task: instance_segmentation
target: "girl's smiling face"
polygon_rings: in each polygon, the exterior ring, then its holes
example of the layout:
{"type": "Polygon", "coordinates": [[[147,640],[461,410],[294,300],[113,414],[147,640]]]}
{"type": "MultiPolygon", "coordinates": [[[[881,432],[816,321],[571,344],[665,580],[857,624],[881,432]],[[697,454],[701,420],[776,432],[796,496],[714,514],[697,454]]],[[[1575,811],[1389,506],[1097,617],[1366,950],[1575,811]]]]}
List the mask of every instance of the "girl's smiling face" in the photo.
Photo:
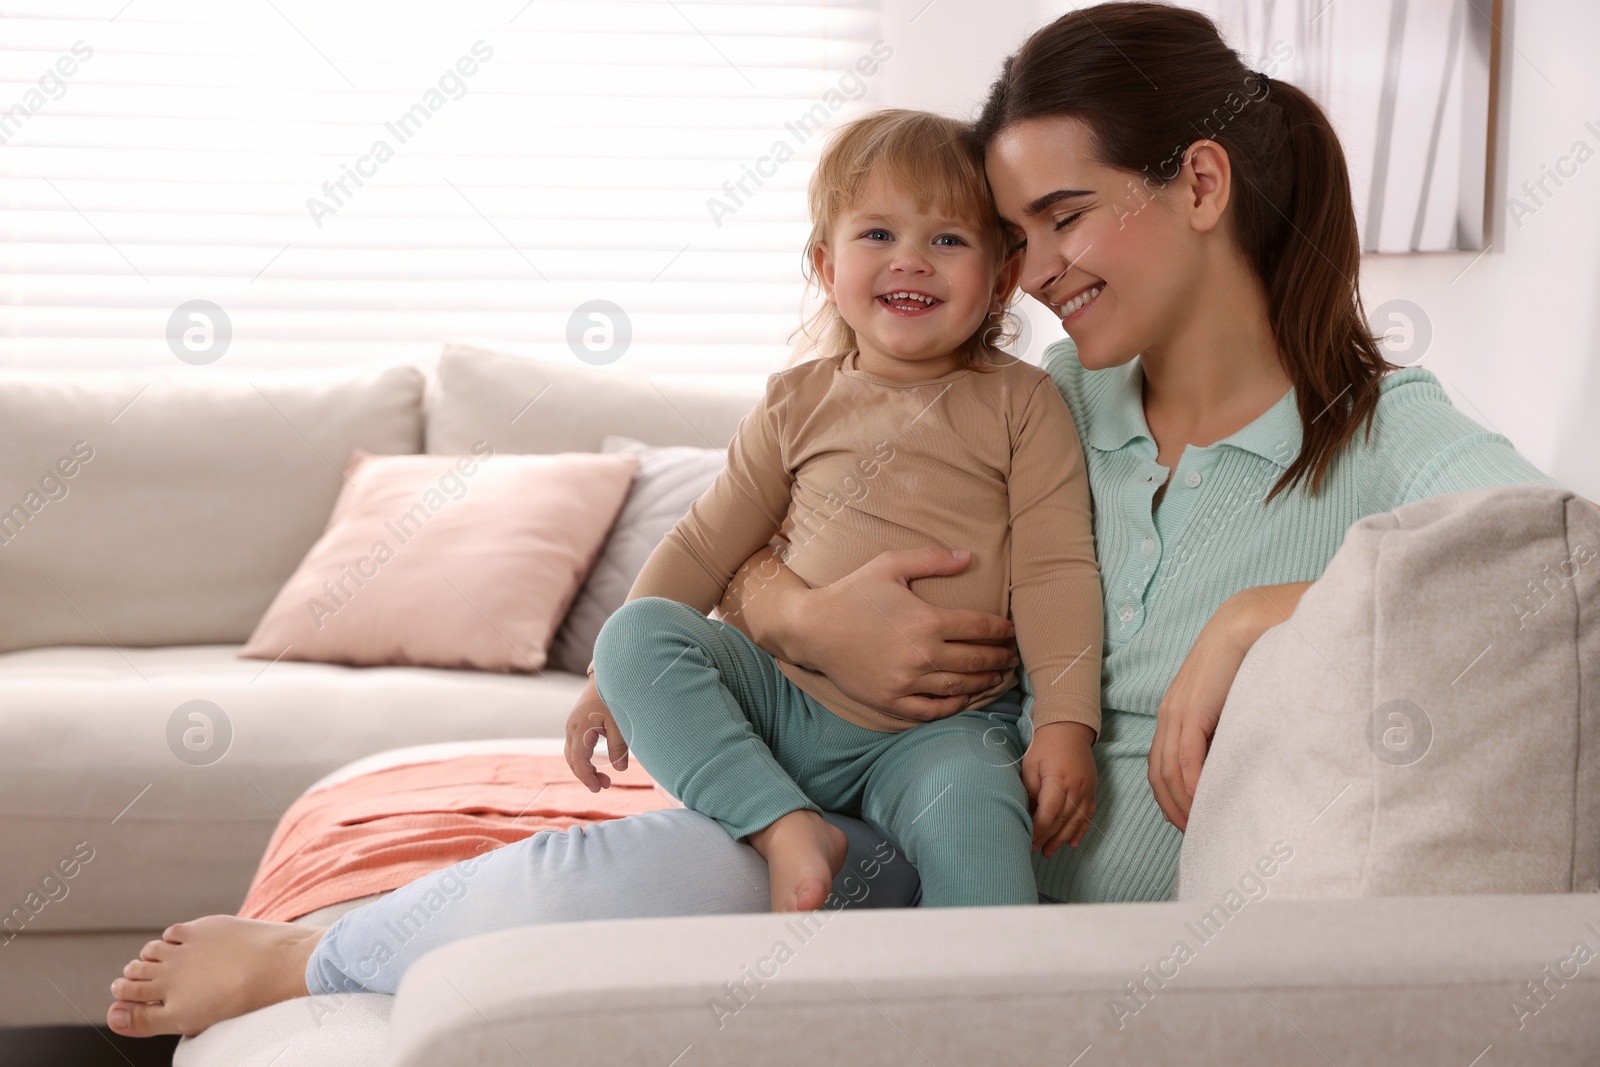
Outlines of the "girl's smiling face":
{"type": "Polygon", "coordinates": [[[816,270],[827,298],[856,334],[862,370],[894,379],[917,380],[938,377],[958,368],[961,347],[980,329],[991,310],[1001,309],[1015,284],[1017,260],[1001,263],[1000,234],[983,231],[975,221],[947,217],[936,209],[920,210],[915,197],[872,174],[863,183],[855,204],[836,221],[826,243],[816,248],[816,270]]]}
{"type": "Polygon", "coordinates": [[[1080,361],[1089,370],[1121,365],[1169,336],[1186,315],[1202,260],[1200,244],[1186,212],[1171,209],[1184,184],[1179,180],[1159,191],[1148,188],[1142,176],[1098,163],[1087,125],[1070,117],[1026,120],[1001,131],[987,151],[986,170],[998,210],[1010,233],[1010,249],[1022,251],[1020,287],[1054,311],[1077,346],[1080,361]]]}

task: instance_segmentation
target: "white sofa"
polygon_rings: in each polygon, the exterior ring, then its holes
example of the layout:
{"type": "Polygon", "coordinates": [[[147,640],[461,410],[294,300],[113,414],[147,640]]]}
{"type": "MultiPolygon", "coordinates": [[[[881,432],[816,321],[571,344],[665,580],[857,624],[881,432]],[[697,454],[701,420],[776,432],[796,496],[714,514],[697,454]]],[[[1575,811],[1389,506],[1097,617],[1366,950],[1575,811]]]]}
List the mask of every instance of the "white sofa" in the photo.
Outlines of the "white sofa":
{"type": "MultiPolygon", "coordinates": [[[[793,916],[753,915],[532,926],[463,941],[430,954],[406,976],[398,995],[332,995],[289,1001],[219,1025],[178,1045],[174,1067],[382,1067],[693,1064],[709,1067],[861,1065],[1138,1065],[1246,1064],[1593,1065],[1600,1050],[1600,959],[1563,979],[1576,939],[1600,947],[1600,899],[1590,893],[1341,899],[1259,899],[1219,926],[1207,900],[1074,907],[840,912],[797,932],[793,916]],[[1173,961],[1179,940],[1195,947],[1192,961],[1173,961]]],[[[551,739],[421,746],[359,761],[318,784],[391,765],[489,750],[558,751],[551,739]]],[[[323,909],[300,921],[323,926],[359,902],[323,909]]]]}
{"type": "MultiPolygon", "coordinates": [[[[1321,596],[1257,646],[1230,698],[1185,841],[1179,899],[1163,904],[838,914],[801,943],[788,918],[772,915],[573,924],[470,939],[432,954],[408,974],[397,996],[308,997],[228,1022],[178,1047],[179,1067],[575,1063],[679,1064],[1300,1063],[1580,1064],[1600,1060],[1600,942],[1595,772],[1600,766],[1600,567],[1580,568],[1552,611],[1573,633],[1525,650],[1506,637],[1493,683],[1457,690],[1413,635],[1410,658],[1364,654],[1358,630],[1375,602],[1319,582],[1321,596]],[[1508,834],[1485,879],[1454,896],[1406,868],[1404,849],[1485,848],[1471,812],[1521,838],[1525,823],[1497,804],[1526,803],[1544,781],[1519,773],[1518,753],[1566,744],[1571,770],[1548,778],[1530,871],[1513,870],[1524,848],[1508,834]],[[1432,708],[1439,760],[1461,797],[1419,819],[1399,783],[1434,798],[1445,790],[1367,756],[1368,698],[1415,682],[1432,708]],[[1332,691],[1314,663],[1337,645],[1330,669],[1365,691],[1298,707],[1317,730],[1316,765],[1269,768],[1267,739],[1283,728],[1283,686],[1332,691]],[[1219,918],[1218,904],[1291,821],[1300,865],[1219,918]],[[1452,739],[1495,721],[1494,751],[1512,753],[1474,776],[1452,739]],[[728,985],[771,970],[777,941],[790,941],[794,957],[739,996],[728,985]],[[1384,879],[1335,885],[1330,876],[1372,869],[1384,879]],[[1532,677],[1541,707],[1517,703],[1532,677]],[[1245,788],[1271,770],[1275,793],[1245,788]]],[[[71,488],[0,549],[0,645],[49,644],[0,654],[0,714],[5,738],[3,899],[22,900],[81,840],[95,852],[0,951],[0,1025],[99,1021],[117,967],[169,921],[236,908],[281,810],[321,777],[466,750],[396,747],[441,742],[554,746],[577,679],[238,661],[231,654],[325,522],[348,450],[464,452],[480,437],[502,451],[594,450],[607,432],[668,444],[724,443],[752,395],[672,386],[452,346],[428,383],[407,367],[366,374],[179,381],[126,440],[108,433],[71,488]],[[224,708],[233,733],[226,757],[202,767],[179,757],[165,735],[172,710],[193,698],[224,708]],[[88,476],[108,470],[105,497],[88,476]]],[[[115,427],[140,411],[139,382],[72,379],[0,379],[0,502],[21,472],[47,470],[95,418],[115,427]]],[[[1551,548],[1548,499],[1541,541],[1497,536],[1420,577],[1458,589],[1520,574],[1551,548]]],[[[1415,621],[1468,644],[1506,608],[1487,594],[1453,606],[1421,605],[1415,621]]],[[[1340,580],[1361,586],[1361,555],[1340,580]]],[[[305,917],[323,923],[350,904],[305,917]]]]}
{"type": "Polygon", "coordinates": [[[354,759],[401,746],[481,738],[559,737],[582,678],[556,671],[531,675],[237,659],[235,653],[327,523],[350,452],[463,454],[485,439],[499,452],[599,451],[603,436],[620,433],[655,445],[725,446],[761,386],[686,387],[462,343],[447,345],[436,366],[255,373],[185,366],[155,373],[0,373],[0,819],[0,1026],[102,1023],[111,979],[140,946],[175,920],[238,909],[281,812],[315,780],[354,759]],[[208,751],[188,753],[171,725],[178,707],[198,699],[221,708],[208,751]]]}

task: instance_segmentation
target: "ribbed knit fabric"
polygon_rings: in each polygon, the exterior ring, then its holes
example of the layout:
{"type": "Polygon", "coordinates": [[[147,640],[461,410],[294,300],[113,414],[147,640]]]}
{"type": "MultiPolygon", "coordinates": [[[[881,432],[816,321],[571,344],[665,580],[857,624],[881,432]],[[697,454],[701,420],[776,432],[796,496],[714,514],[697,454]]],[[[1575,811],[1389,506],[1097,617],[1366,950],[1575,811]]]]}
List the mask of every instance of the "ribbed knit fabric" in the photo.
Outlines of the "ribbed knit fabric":
{"type": "MultiPolygon", "coordinates": [[[[734,572],[781,531],[787,540],[783,563],[813,589],[839,580],[886,550],[936,547],[971,550],[971,564],[960,574],[913,579],[909,587],[929,603],[1011,617],[1022,662],[1040,697],[1032,711],[1037,726],[1067,720],[1099,728],[1100,591],[1082,447],[1064,402],[1040,368],[1008,358],[984,369],[961,369],[928,381],[897,382],[858,369],[851,353],[809,362],[771,376],[765,396],[740,425],[722,474],[653,552],[628,595],[670,598],[705,612],[720,602],[734,572]]],[[[780,663],[784,675],[825,707],[856,725],[883,731],[908,730],[918,723],[857,702],[822,674],[799,665],[780,663]]],[[[981,696],[985,703],[1016,686],[1009,676],[981,696]]]]}
{"type": "Polygon", "coordinates": [[[1022,751],[1017,729],[1020,706],[1007,700],[1007,711],[973,710],[897,733],[869,730],[835,715],[785,677],[776,660],[735,629],[674,601],[653,597],[631,600],[608,619],[596,644],[595,679],[599,693],[616,718],[632,755],[667,791],[691,808],[717,820],[737,840],[798,809],[857,815],[898,846],[920,875],[924,907],[1029,904],[1039,901],[1029,857],[1032,826],[1018,769],[1022,751]]]}
{"type": "Polygon", "coordinates": [[[1370,439],[1361,431],[1331,467],[1318,496],[1298,488],[1264,503],[1266,495],[1299,451],[1302,435],[1293,390],[1248,426],[1209,447],[1184,450],[1159,508],[1152,514],[1153,494],[1168,478],[1143,415],[1141,363],[1089,372],[1080,365],[1070,338],[1049,346],[1044,365],[1066,399],[1082,438],[1095,507],[1095,537],[1104,590],[1105,656],[1102,666],[1102,729],[1095,751],[1100,777],[1094,826],[1078,849],[1063,848],[1050,860],[1034,854],[1040,892],[1061,901],[1121,901],[1167,899],[1182,837],[1163,817],[1148,784],[1148,754],[1160,703],[1200,631],[1225,599],[1245,588],[1317,580],[1354,522],[1412,501],[1469,489],[1528,483],[1554,484],[1498,434],[1487,431],[1454,409],[1434,374],[1419,368],[1404,368],[1384,378],[1370,439]]]}

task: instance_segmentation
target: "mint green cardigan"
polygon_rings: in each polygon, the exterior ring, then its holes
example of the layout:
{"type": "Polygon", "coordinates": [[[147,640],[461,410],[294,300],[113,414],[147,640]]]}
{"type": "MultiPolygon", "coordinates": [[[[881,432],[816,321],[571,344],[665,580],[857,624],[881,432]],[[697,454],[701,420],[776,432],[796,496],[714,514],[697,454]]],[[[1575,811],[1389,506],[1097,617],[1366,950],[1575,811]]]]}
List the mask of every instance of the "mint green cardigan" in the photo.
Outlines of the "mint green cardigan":
{"type": "Polygon", "coordinates": [[[1063,848],[1051,861],[1034,854],[1040,890],[1062,901],[1166,899],[1182,837],[1162,816],[1149,787],[1147,759],[1158,707],[1201,629],[1227,597],[1245,588],[1317,580],[1357,519],[1420,499],[1469,489],[1528,483],[1556,484],[1518,453],[1505,437],[1486,430],[1455,409],[1435,375],[1421,368],[1403,368],[1384,377],[1370,436],[1360,432],[1332,464],[1317,496],[1297,487],[1264,504],[1266,494],[1298,453],[1302,434],[1293,391],[1243,429],[1212,445],[1184,449],[1159,508],[1152,512],[1153,493],[1168,478],[1143,415],[1141,362],[1098,371],[1085,371],[1069,338],[1049,346],[1043,362],[1069,405],[1084,446],[1094,505],[1094,530],[1103,586],[1105,638],[1102,678],[1103,729],[1095,749],[1101,775],[1094,826],[1077,850],[1063,848]]]}

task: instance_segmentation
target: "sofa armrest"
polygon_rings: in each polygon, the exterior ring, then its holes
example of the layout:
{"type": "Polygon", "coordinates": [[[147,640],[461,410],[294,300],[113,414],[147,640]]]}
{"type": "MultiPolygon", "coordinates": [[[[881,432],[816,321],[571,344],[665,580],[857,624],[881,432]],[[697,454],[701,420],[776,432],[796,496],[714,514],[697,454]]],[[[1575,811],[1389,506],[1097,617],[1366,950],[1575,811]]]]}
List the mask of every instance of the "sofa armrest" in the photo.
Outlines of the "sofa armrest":
{"type": "Polygon", "coordinates": [[[408,973],[397,994],[388,1055],[398,1067],[454,1062],[510,1067],[575,1063],[637,1067],[852,1064],[1075,1064],[1440,1062],[1464,1067],[1493,1045],[1495,1063],[1581,1063],[1600,1045],[1600,899],[1592,895],[1315,900],[1231,899],[1209,908],[1200,902],[830,913],[629,920],[525,927],[463,941],[430,954],[408,973]]]}

